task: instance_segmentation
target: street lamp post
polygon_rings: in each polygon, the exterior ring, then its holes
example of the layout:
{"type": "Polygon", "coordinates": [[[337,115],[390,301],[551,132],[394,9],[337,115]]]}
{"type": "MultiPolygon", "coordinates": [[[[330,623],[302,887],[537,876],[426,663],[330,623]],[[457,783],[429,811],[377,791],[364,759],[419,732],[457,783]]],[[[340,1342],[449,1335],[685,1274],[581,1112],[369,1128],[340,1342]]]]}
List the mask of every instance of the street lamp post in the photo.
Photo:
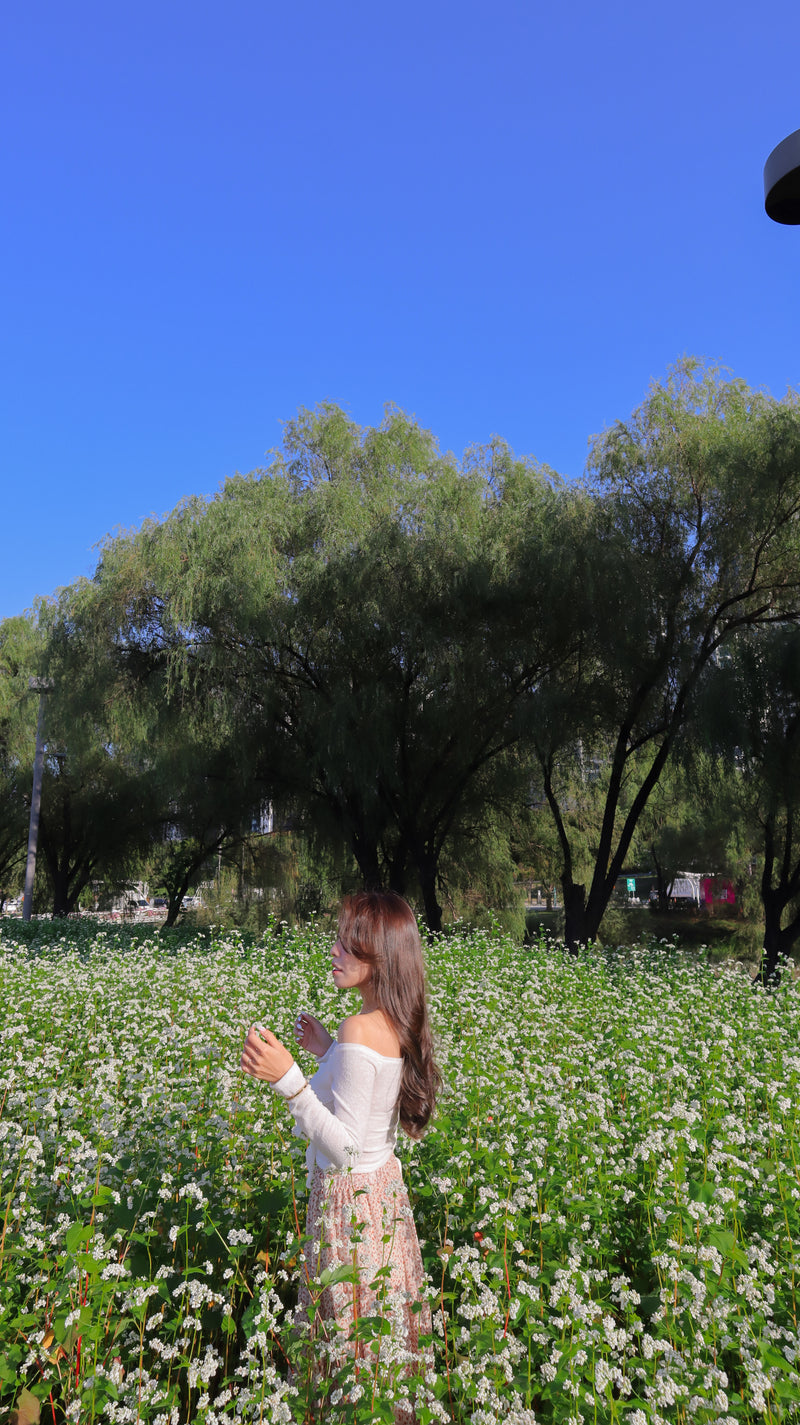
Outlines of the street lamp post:
{"type": "Polygon", "coordinates": [[[31,678],[29,684],[32,690],[40,692],[37,725],[33,783],[29,827],[28,845],[23,903],[23,921],[29,921],[31,917],[32,900],[37,850],[44,754],[43,726],[46,695],[52,690],[53,684],[43,679],[31,678]]]}
{"type": "Polygon", "coordinates": [[[800,128],[775,147],[769,156],[764,167],[765,208],[769,217],[779,223],[790,225],[800,225],[800,128]]]}

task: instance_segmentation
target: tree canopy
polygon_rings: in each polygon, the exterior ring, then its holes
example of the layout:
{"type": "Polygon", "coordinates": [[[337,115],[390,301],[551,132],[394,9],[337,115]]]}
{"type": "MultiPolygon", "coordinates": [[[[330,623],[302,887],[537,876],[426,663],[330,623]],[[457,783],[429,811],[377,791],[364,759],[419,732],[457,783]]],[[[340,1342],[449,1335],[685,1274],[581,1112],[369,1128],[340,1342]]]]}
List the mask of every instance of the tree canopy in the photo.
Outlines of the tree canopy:
{"type": "Polygon", "coordinates": [[[333,407],[289,423],[284,449],[266,471],[228,481],[215,501],[183,505],[172,518],[107,547],[97,577],[121,611],[120,631],[129,661],[161,661],[167,654],[175,686],[201,688],[220,705],[254,785],[298,808],[317,832],[341,838],[351,850],[366,885],[418,886],[431,927],[442,924],[437,890],[442,852],[461,819],[492,803],[502,757],[526,735],[529,701],[538,680],[564,658],[577,634],[576,605],[567,597],[581,541],[573,536],[585,517],[584,500],[528,461],[516,460],[500,442],[470,452],[461,466],[439,452],[432,436],[392,409],[378,430],[361,431],[333,407]]]}
{"type": "MultiPolygon", "coordinates": [[[[567,482],[495,438],[457,460],[412,418],[389,406],[379,426],[361,428],[335,405],[300,411],[264,468],[228,480],[211,500],[192,496],[164,519],[107,540],[94,577],[43,603],[32,623],[36,659],[54,681],[41,835],[60,909],[73,905],[79,882],[147,852],[169,890],[171,917],[208,857],[239,845],[265,800],[279,808],[280,821],[352,862],[363,885],[388,885],[421,901],[429,927],[439,929],[448,876],[458,881],[458,859],[476,867],[481,837],[498,886],[509,863],[497,850],[511,802],[538,807],[525,836],[561,877],[569,945],[593,939],[626,860],[647,836],[657,855],[673,857],[652,794],[681,781],[674,760],[679,739],[703,712],[704,687],[736,640],[794,627],[800,612],[800,403],[795,392],[778,401],[712,368],[684,359],[630,417],[594,439],[584,481],[567,482]],[[110,820],[95,852],[77,849],[90,824],[104,827],[102,803],[110,820]]],[[[27,702],[5,672],[0,723],[5,748],[27,702]]],[[[6,807],[18,806],[24,756],[17,749],[5,759],[6,807]]]]}
{"type": "Polygon", "coordinates": [[[561,844],[567,942],[573,945],[593,939],[628,854],[640,818],[688,716],[705,671],[738,631],[794,620],[800,611],[800,404],[793,394],[780,403],[687,360],[676,368],[665,385],[653,387],[639,411],[594,440],[589,465],[593,520],[587,534],[594,589],[578,650],[540,685],[534,742],[542,783],[561,844]],[[573,758],[579,741],[599,754],[603,783],[602,817],[588,885],[578,879],[563,790],[563,763],[573,758]]]}
{"type": "Polygon", "coordinates": [[[716,668],[705,691],[702,726],[706,742],[734,771],[725,790],[725,800],[748,830],[754,854],[761,860],[760,889],[765,925],[762,976],[766,981],[774,978],[781,954],[788,954],[800,937],[800,627],[783,625],[759,632],[756,638],[749,630],[735,638],[728,658],[716,668]]]}

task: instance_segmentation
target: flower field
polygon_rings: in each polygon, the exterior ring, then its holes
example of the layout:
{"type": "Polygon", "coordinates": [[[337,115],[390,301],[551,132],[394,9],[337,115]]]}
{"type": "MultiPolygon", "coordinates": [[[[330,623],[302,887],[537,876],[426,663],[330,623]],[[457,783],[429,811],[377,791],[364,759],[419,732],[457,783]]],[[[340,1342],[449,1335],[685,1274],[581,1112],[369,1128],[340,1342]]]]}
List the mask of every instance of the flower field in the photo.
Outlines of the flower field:
{"type": "Polygon", "coordinates": [[[291,1045],[294,1014],[306,1006],[331,1026],[356,1007],[329,983],[330,937],[319,931],[285,932],[257,945],[231,936],[33,925],[0,926],[0,1417],[28,1425],[68,1422],[391,1421],[398,1396],[413,1388],[418,1420],[510,1424],[800,1421],[800,989],[788,975],[775,993],[756,991],[736,969],[713,970],[661,943],[571,959],[557,946],[522,947],[484,934],[441,939],[427,951],[432,1014],[446,1089],[434,1127],[421,1145],[402,1139],[400,1151],[421,1238],[434,1317],[433,1362],[415,1383],[372,1322],[376,1346],[358,1373],[312,1379],[294,1309],[303,1262],[304,1144],[290,1134],[290,1116],[267,1087],[242,1076],[237,1065],[245,1028],[258,1019],[291,1045]]]}

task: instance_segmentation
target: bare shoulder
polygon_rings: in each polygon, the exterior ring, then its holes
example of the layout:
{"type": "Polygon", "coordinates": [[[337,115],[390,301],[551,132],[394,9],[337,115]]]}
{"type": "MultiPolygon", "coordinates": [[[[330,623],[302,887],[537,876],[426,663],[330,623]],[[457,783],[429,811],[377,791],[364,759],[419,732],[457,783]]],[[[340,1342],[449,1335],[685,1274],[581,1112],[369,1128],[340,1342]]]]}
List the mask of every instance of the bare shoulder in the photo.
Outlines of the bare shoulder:
{"type": "Polygon", "coordinates": [[[399,1058],[401,1054],[400,1044],[396,1033],[379,1010],[364,1014],[356,1014],[342,1021],[338,1030],[338,1042],[344,1044],[360,1044],[390,1058],[399,1058]]]}
{"type": "Polygon", "coordinates": [[[338,1028],[337,1035],[338,1042],[344,1044],[363,1044],[367,1042],[364,1037],[363,1024],[364,1016],[356,1014],[343,1020],[338,1028]]]}

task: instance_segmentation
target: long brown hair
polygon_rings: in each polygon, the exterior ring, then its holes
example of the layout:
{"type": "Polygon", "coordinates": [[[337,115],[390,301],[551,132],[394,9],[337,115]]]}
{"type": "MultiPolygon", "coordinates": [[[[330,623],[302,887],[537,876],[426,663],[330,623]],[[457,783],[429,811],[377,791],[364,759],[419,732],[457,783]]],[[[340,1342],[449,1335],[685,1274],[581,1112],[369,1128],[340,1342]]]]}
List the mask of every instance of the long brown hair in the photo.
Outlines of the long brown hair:
{"type": "Polygon", "coordinates": [[[339,937],[344,949],[372,968],[371,986],[377,1003],[399,1038],[403,1063],[399,1100],[399,1118],[404,1131],[415,1139],[421,1137],[433,1112],[442,1081],[434,1059],[432,1038],[427,1013],[424,966],[418,929],[412,908],[400,895],[390,891],[359,892],[344,899],[339,916],[339,937]]]}

